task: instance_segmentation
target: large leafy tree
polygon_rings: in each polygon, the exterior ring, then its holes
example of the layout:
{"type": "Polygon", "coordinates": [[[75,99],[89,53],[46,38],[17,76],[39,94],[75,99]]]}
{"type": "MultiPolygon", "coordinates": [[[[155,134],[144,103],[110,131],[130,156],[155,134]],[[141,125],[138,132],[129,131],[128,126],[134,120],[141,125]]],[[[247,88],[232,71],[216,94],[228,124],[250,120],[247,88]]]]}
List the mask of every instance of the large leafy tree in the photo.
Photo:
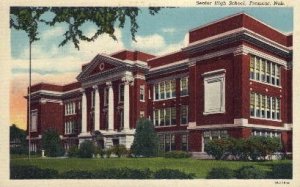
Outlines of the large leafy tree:
{"type": "Polygon", "coordinates": [[[10,127],[10,142],[11,146],[10,148],[10,152],[14,154],[25,154],[27,149],[26,142],[26,131],[23,131],[25,130],[19,128],[14,124],[13,123],[10,127]]]}
{"type": "Polygon", "coordinates": [[[50,129],[52,128],[48,129],[42,134],[42,149],[46,150],[45,151],[45,155],[51,157],[62,156],[64,153],[63,147],[62,147],[60,138],[58,132],[54,129],[50,129]]]}
{"type": "Polygon", "coordinates": [[[153,125],[151,121],[147,119],[143,118],[142,118],[137,122],[137,126],[136,131],[134,136],[134,140],[131,148],[134,155],[139,156],[143,156],[148,157],[155,156],[157,155],[158,147],[158,138],[153,125]]]}
{"type": "MultiPolygon", "coordinates": [[[[139,27],[137,21],[137,17],[141,11],[141,9],[136,7],[12,7],[10,13],[10,27],[19,30],[24,30],[33,41],[38,39],[38,22],[44,22],[50,26],[54,26],[58,23],[63,23],[67,24],[69,29],[64,34],[64,40],[59,44],[62,46],[71,41],[78,50],[79,48],[79,44],[81,40],[91,42],[98,38],[100,35],[105,33],[112,37],[112,39],[116,40],[114,33],[116,27],[123,28],[128,19],[130,22],[130,30],[133,41],[135,39],[135,35],[139,27]],[[88,22],[93,23],[96,27],[95,33],[90,37],[86,36],[83,31],[83,25],[88,22]],[[53,18],[49,20],[41,19],[41,17],[45,12],[49,12],[53,14],[53,18]]],[[[161,8],[157,7],[149,7],[148,10],[151,15],[158,13],[161,8]]]]}

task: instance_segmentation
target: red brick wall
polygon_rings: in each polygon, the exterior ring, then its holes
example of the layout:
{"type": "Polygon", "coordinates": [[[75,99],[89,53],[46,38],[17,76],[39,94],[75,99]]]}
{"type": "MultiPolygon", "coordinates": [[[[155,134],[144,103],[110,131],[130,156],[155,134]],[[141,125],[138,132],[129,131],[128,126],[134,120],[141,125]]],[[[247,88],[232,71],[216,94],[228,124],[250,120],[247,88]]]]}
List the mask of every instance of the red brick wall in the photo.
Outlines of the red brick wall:
{"type": "Polygon", "coordinates": [[[188,146],[189,151],[194,152],[199,152],[201,151],[202,143],[202,135],[200,131],[191,131],[189,132],[188,141],[189,145],[188,146]]]}
{"type": "Polygon", "coordinates": [[[62,105],[58,103],[52,103],[48,102],[44,104],[40,104],[40,114],[39,112],[40,118],[40,130],[41,134],[46,130],[49,128],[53,128],[57,130],[58,130],[59,134],[63,134],[64,128],[64,123],[63,119],[64,111],[63,105],[62,105]]]}

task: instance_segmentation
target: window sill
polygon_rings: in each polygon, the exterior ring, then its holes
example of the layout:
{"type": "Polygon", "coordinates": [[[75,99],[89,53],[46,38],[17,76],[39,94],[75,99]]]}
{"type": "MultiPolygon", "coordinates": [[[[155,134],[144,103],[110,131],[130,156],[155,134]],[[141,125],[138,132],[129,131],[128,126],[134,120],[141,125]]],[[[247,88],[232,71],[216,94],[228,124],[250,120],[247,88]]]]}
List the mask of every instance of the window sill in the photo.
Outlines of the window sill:
{"type": "Polygon", "coordinates": [[[167,126],[155,126],[155,128],[163,128],[172,127],[176,127],[176,125],[169,125],[167,126]]]}
{"type": "Polygon", "coordinates": [[[260,81],[253,79],[250,78],[250,82],[251,81],[262,84],[269,86],[270,86],[282,89],[282,86],[275,85],[270,83],[260,81]]]}
{"type": "Polygon", "coordinates": [[[283,121],[281,119],[277,120],[279,119],[271,119],[256,117],[250,116],[251,119],[263,120],[268,121],[281,122],[283,121]]]}
{"type": "Polygon", "coordinates": [[[203,112],[203,115],[218,114],[225,114],[225,110],[220,110],[222,111],[213,111],[207,112],[203,112]]]}
{"type": "Polygon", "coordinates": [[[176,99],[176,97],[171,97],[173,98],[161,99],[157,100],[153,100],[153,102],[161,101],[165,101],[169,100],[176,99]]]}
{"type": "Polygon", "coordinates": [[[188,95],[180,95],[180,97],[186,97],[190,95],[188,95]]]}

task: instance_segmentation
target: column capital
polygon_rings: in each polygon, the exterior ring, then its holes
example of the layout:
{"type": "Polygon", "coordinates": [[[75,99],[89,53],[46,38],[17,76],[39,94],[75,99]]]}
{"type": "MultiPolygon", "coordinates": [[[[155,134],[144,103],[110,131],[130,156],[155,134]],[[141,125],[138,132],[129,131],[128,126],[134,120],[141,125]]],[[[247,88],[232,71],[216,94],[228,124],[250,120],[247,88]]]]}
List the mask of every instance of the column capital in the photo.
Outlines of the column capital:
{"type": "Polygon", "coordinates": [[[93,89],[96,90],[98,89],[98,85],[93,85],[93,89]]]}
{"type": "Polygon", "coordinates": [[[129,83],[133,82],[133,80],[134,80],[132,76],[124,76],[124,78],[123,76],[121,80],[126,84],[130,84],[129,83]]]}
{"type": "Polygon", "coordinates": [[[109,82],[106,82],[106,85],[110,87],[112,86],[112,82],[111,81],[107,81],[109,82]]]}
{"type": "Polygon", "coordinates": [[[85,93],[85,89],[84,88],[80,88],[79,90],[81,93],[85,93]]]}

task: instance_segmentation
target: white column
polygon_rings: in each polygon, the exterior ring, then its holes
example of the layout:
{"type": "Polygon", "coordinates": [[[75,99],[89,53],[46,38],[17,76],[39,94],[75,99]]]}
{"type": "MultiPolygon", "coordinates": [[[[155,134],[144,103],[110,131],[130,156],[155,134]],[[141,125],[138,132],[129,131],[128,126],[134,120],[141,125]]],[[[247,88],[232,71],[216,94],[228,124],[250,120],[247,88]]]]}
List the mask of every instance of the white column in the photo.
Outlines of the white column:
{"type": "Polygon", "coordinates": [[[86,95],[84,89],[81,90],[82,94],[82,116],[81,129],[81,133],[86,133],[87,131],[87,100],[86,95]]]}
{"type": "Polygon", "coordinates": [[[112,86],[112,82],[108,82],[105,84],[109,87],[108,92],[108,129],[109,131],[113,131],[114,129],[114,95],[112,86]]]}
{"type": "Polygon", "coordinates": [[[96,84],[94,87],[93,85],[93,87],[95,91],[95,104],[94,119],[95,117],[94,124],[94,130],[97,131],[100,129],[100,97],[98,87],[96,84]]]}
{"type": "Polygon", "coordinates": [[[124,120],[123,118],[124,122],[124,129],[125,131],[130,129],[130,122],[129,124],[130,118],[129,114],[130,108],[130,103],[129,86],[129,81],[127,80],[125,80],[124,85],[124,120]]]}

